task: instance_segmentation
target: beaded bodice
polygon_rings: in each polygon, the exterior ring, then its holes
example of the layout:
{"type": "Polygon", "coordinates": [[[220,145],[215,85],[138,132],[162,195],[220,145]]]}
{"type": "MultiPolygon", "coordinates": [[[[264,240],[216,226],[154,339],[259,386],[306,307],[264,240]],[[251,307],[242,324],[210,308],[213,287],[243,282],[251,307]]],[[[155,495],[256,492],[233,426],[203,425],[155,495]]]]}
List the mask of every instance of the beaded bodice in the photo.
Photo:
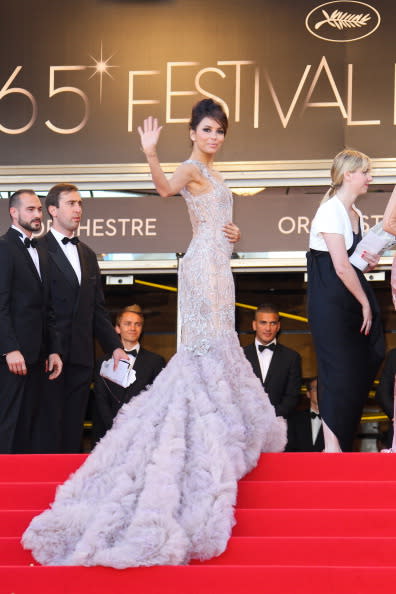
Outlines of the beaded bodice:
{"type": "Polygon", "coordinates": [[[189,160],[185,163],[192,163],[198,167],[201,173],[210,182],[210,189],[204,193],[194,196],[185,187],[181,192],[187,204],[193,231],[193,238],[182,261],[179,288],[181,324],[181,343],[199,354],[207,352],[214,340],[221,338],[225,334],[234,332],[234,314],[235,304],[234,285],[230,267],[230,258],[232,251],[232,245],[225,237],[222,229],[224,225],[232,221],[232,195],[229,189],[201,162],[189,160]]]}

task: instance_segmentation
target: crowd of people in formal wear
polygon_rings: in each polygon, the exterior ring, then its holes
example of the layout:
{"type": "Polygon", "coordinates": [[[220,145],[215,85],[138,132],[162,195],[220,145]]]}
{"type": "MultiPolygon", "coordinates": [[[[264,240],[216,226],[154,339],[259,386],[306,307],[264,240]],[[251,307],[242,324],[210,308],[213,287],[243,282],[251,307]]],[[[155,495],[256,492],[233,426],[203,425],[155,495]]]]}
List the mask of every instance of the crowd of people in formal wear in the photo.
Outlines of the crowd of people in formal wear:
{"type": "MultiPolygon", "coordinates": [[[[89,397],[92,420],[91,445],[97,443],[111,427],[120,408],[152,383],[165,364],[164,358],[140,345],[144,316],[140,305],[131,305],[118,312],[113,326],[106,310],[99,268],[95,253],[75,235],[82,217],[82,202],[77,186],[61,182],[51,188],[45,200],[45,206],[52,223],[50,230],[40,239],[33,237],[41,228],[43,217],[41,201],[32,190],[19,190],[8,199],[12,226],[0,240],[0,339],[3,356],[0,362],[1,401],[0,418],[0,453],[80,453],[89,397]],[[136,372],[136,380],[125,389],[100,374],[101,363],[113,357],[115,367],[121,359],[128,358],[136,372]],[[106,355],[94,362],[95,338],[106,355]]],[[[343,151],[334,161],[331,188],[313,220],[308,255],[308,312],[317,356],[319,377],[302,380],[300,354],[280,343],[281,317],[275,304],[267,303],[257,306],[252,323],[254,341],[244,348],[245,355],[268,395],[277,415],[284,418],[288,425],[287,451],[350,451],[367,396],[384,355],[384,345],[379,309],[372,290],[362,273],[351,265],[348,259],[362,236],[361,212],[354,205],[356,197],[365,191],[371,178],[368,157],[356,151],[343,151]]],[[[396,348],[387,354],[377,393],[377,402],[392,421],[394,414],[394,381],[396,370],[396,348]]],[[[395,198],[393,194],[383,220],[386,228],[395,233],[394,212],[395,198]]],[[[373,269],[379,258],[367,253],[367,270],[373,269]]],[[[392,442],[393,432],[391,427],[386,440],[388,445],[392,442]]]]}
{"type": "MultiPolygon", "coordinates": [[[[21,541],[40,563],[50,565],[105,565],[118,568],[145,565],[177,565],[218,556],[225,550],[233,525],[238,480],[256,465],[262,452],[301,451],[350,452],[368,392],[385,353],[379,308],[375,296],[362,271],[352,265],[350,258],[362,238],[363,218],[354,201],[366,191],[371,180],[369,157],[357,151],[344,149],[335,157],[331,172],[331,186],[312,220],[308,254],[308,316],[318,363],[318,375],[306,381],[306,410],[298,409],[301,387],[301,356],[279,342],[280,316],[276,306],[267,303],[257,307],[252,324],[255,340],[243,350],[235,331],[235,289],[230,266],[233,245],[241,234],[232,220],[232,196],[212,162],[224,142],[229,123],[222,105],[206,98],[193,106],[189,129],[192,152],[168,179],[156,154],[162,126],[151,116],[137,129],[157,193],[165,198],[180,193],[186,203],[194,233],[179,270],[180,345],[166,366],[160,356],[146,351],[139,343],[144,317],[138,305],[128,306],[118,314],[114,328],[106,314],[98,266],[94,253],[75,236],[83,210],[77,187],[60,183],[49,191],[45,205],[53,223],[50,230],[37,244],[31,235],[41,227],[41,203],[33,191],[21,190],[10,198],[11,229],[0,240],[0,322],[3,326],[0,388],[7,396],[0,414],[1,447],[4,452],[37,451],[79,451],[90,382],[95,371],[96,410],[93,423],[97,443],[88,459],[58,490],[51,508],[35,517],[25,531],[21,541]],[[121,387],[100,371],[104,363],[93,364],[93,337],[112,360],[114,372],[126,358],[134,367],[135,383],[121,387]]],[[[396,196],[393,192],[384,216],[383,229],[396,236],[396,196]]],[[[362,255],[367,271],[376,267],[380,256],[367,250],[362,255]]],[[[390,359],[386,367],[392,385],[393,368],[390,359]]]]}

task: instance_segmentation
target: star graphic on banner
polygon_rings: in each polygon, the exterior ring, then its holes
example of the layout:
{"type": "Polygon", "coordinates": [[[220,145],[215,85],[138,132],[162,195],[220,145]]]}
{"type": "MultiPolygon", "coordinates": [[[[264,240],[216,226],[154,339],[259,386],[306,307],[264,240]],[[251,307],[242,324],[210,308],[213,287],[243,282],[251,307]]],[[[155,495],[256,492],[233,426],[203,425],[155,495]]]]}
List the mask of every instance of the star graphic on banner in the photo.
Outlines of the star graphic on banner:
{"type": "Polygon", "coordinates": [[[103,56],[103,45],[101,41],[100,58],[98,59],[94,58],[91,54],[90,57],[95,64],[87,67],[94,69],[93,74],[88,78],[90,79],[97,75],[99,76],[99,90],[100,104],[102,101],[103,79],[104,74],[113,79],[115,78],[110,74],[109,69],[120,67],[118,66],[108,64],[114,55],[113,53],[110,57],[105,59],[103,56]]]}

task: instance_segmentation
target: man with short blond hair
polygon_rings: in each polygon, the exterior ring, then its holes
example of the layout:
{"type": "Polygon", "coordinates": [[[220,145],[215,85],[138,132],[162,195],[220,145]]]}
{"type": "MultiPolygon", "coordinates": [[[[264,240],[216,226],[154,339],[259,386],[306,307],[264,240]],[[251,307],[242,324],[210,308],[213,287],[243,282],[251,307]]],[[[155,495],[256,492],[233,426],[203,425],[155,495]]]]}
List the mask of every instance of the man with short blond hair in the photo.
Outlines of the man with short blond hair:
{"type": "Polygon", "coordinates": [[[96,442],[112,425],[113,421],[121,406],[137,395],[149,385],[151,385],[166,363],[161,356],[146,349],[141,346],[140,340],[143,329],[144,317],[141,308],[136,305],[125,307],[119,312],[116,318],[115,330],[119,335],[125,351],[129,356],[136,374],[135,380],[128,388],[124,388],[100,376],[100,368],[102,361],[108,359],[108,354],[97,363],[94,386],[95,398],[95,405],[93,438],[96,442]]]}

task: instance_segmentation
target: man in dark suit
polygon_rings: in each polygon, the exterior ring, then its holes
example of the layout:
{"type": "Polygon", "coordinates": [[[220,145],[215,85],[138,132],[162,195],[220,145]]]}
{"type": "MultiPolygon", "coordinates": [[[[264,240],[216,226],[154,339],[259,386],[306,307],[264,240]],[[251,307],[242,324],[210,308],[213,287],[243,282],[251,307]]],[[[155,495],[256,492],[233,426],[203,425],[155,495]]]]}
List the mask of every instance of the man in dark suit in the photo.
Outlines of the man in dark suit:
{"type": "Polygon", "coordinates": [[[103,436],[107,430],[111,428],[114,419],[122,405],[138,394],[149,385],[151,385],[166,363],[161,356],[145,349],[141,346],[139,341],[143,330],[144,317],[139,306],[133,305],[125,308],[117,315],[115,329],[120,336],[125,351],[131,358],[136,375],[135,380],[127,389],[111,381],[100,376],[100,367],[103,361],[109,359],[108,355],[99,360],[96,368],[94,388],[95,393],[93,427],[93,441],[95,442],[103,436]]]}
{"type": "Polygon", "coordinates": [[[250,362],[255,373],[262,382],[265,390],[268,394],[278,416],[287,418],[290,413],[294,411],[299,399],[301,383],[301,357],[297,352],[277,342],[277,336],[280,330],[280,319],[278,310],[271,304],[265,304],[257,308],[253,322],[253,329],[256,333],[255,341],[244,349],[246,357],[250,362]]]}
{"type": "Polygon", "coordinates": [[[96,337],[105,352],[112,352],[115,368],[120,360],[126,356],[105,308],[100,272],[95,253],[74,235],[79,226],[82,213],[82,201],[76,185],[61,183],[51,188],[46,198],[45,205],[52,222],[51,229],[39,242],[48,255],[51,283],[51,298],[62,343],[63,375],[46,388],[45,401],[40,413],[41,427],[37,435],[38,447],[41,452],[53,452],[76,453],[80,451],[83,431],[83,424],[88,402],[90,385],[93,378],[94,360],[94,337],[96,337]]]}
{"type": "MultiPolygon", "coordinates": [[[[387,354],[379,384],[376,391],[376,401],[381,407],[390,420],[393,421],[394,415],[394,396],[396,367],[396,349],[391,349],[387,354]]],[[[385,435],[384,434],[385,447],[389,448],[392,446],[393,434],[393,423],[385,435]]]]}
{"type": "Polygon", "coordinates": [[[48,267],[45,253],[40,250],[32,236],[33,232],[40,232],[42,220],[42,205],[36,194],[31,190],[19,190],[9,198],[9,211],[13,225],[0,239],[0,437],[0,453],[29,453],[33,451],[32,436],[42,390],[45,371],[49,372],[48,379],[55,382],[62,369],[62,362],[59,356],[60,348],[56,331],[54,315],[49,302],[48,267]]]}
{"type": "Polygon", "coordinates": [[[317,393],[317,377],[308,380],[306,395],[309,400],[309,407],[302,410],[295,411],[288,418],[288,441],[286,451],[297,452],[320,452],[324,450],[324,439],[322,421],[319,411],[317,393]]]}

